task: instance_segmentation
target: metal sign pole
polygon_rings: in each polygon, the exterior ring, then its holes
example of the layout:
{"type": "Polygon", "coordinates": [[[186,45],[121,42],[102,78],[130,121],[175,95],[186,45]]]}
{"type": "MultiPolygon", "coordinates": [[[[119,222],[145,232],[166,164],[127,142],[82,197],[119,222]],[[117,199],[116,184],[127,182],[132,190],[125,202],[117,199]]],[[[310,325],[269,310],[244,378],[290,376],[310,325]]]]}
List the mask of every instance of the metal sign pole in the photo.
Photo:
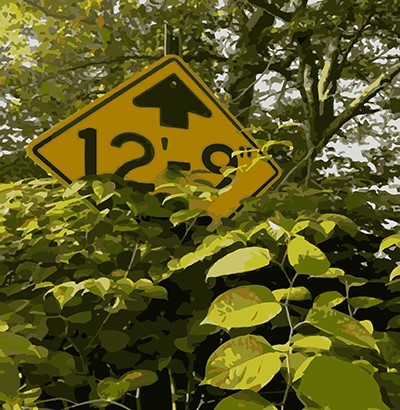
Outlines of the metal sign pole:
{"type": "Polygon", "coordinates": [[[172,54],[179,55],[181,54],[180,45],[180,40],[179,35],[175,34],[173,29],[165,20],[164,25],[164,55],[172,54]]]}

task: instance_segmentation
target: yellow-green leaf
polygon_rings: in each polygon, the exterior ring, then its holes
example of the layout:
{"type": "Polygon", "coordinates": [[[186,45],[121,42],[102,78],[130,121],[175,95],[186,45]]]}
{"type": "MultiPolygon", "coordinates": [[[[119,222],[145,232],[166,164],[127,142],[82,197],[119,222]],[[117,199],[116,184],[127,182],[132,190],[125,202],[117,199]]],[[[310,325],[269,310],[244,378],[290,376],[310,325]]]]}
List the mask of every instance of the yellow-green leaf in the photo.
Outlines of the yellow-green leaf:
{"type": "Polygon", "coordinates": [[[400,234],[394,234],[382,240],[379,250],[381,252],[386,249],[391,247],[394,245],[398,247],[400,247],[400,234]]]}
{"type": "Polygon", "coordinates": [[[395,279],[396,277],[400,276],[400,265],[395,268],[394,268],[390,274],[389,281],[391,281],[395,279]]]}
{"type": "Polygon", "coordinates": [[[332,342],[328,337],[324,336],[317,335],[305,336],[301,335],[297,335],[292,338],[292,347],[295,348],[308,349],[329,350],[331,346],[332,342]]]}
{"type": "Polygon", "coordinates": [[[255,392],[250,390],[246,390],[235,393],[219,402],[215,409],[216,410],[232,410],[236,409],[245,410],[277,410],[277,408],[271,403],[255,392]]]}
{"type": "Polygon", "coordinates": [[[225,256],[216,262],[208,271],[207,278],[216,277],[239,273],[251,271],[267,266],[270,263],[271,257],[268,249],[259,247],[248,247],[239,249],[225,256]]]}
{"type": "Polygon", "coordinates": [[[358,365],[340,359],[335,357],[320,356],[314,358],[308,365],[297,389],[298,397],[308,403],[312,404],[317,408],[335,410],[364,410],[371,409],[382,410],[390,410],[383,402],[378,384],[371,375],[358,365]]]}
{"type": "Polygon", "coordinates": [[[295,287],[283,289],[277,289],[273,291],[272,292],[278,302],[284,299],[294,300],[298,300],[296,301],[311,299],[311,294],[308,289],[302,286],[298,286],[300,287],[295,287]]]}
{"type": "Polygon", "coordinates": [[[248,327],[259,325],[268,321],[280,313],[282,309],[281,305],[277,302],[274,295],[268,288],[258,285],[251,285],[238,287],[227,291],[222,294],[213,301],[210,307],[206,317],[202,323],[215,325],[226,329],[248,327]]]}
{"type": "Polygon", "coordinates": [[[273,350],[272,346],[261,336],[248,335],[237,337],[226,342],[217,348],[207,361],[205,377],[201,384],[207,384],[224,389],[237,390],[249,390],[258,391],[270,381],[279,371],[281,367],[280,353],[273,350]]]}
{"type": "Polygon", "coordinates": [[[323,276],[327,272],[330,267],[330,264],[324,253],[317,247],[309,242],[303,236],[297,236],[289,242],[287,250],[288,252],[288,258],[290,263],[299,274],[306,274],[312,276],[323,276]]]}

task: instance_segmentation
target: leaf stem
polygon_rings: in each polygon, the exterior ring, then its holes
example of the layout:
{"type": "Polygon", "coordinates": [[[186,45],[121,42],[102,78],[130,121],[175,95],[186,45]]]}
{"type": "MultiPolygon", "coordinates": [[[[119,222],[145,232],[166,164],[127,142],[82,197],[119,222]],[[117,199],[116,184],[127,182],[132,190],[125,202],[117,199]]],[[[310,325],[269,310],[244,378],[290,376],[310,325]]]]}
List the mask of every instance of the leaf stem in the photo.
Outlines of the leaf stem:
{"type": "Polygon", "coordinates": [[[176,404],[175,401],[176,388],[175,381],[174,381],[172,373],[170,369],[168,369],[168,373],[170,381],[171,399],[172,410],[177,410],[176,404]]]}
{"type": "Polygon", "coordinates": [[[90,404],[103,403],[103,404],[108,403],[116,406],[123,409],[127,410],[131,410],[126,406],[122,404],[115,401],[109,401],[102,399],[94,399],[96,400],[91,400],[80,403],[70,406],[65,409],[66,410],[83,406],[90,405],[90,404]]]}
{"type": "Polygon", "coordinates": [[[286,356],[287,372],[287,382],[286,387],[282,401],[281,406],[281,410],[284,410],[285,405],[286,401],[287,400],[291,385],[290,361],[290,357],[291,353],[289,351],[286,356]]]}
{"type": "Polygon", "coordinates": [[[142,410],[141,400],[140,395],[140,389],[139,387],[136,391],[135,400],[136,406],[136,410],[142,410]]]}
{"type": "Polygon", "coordinates": [[[188,360],[189,358],[188,371],[188,379],[186,395],[185,402],[185,410],[190,410],[192,397],[193,384],[193,380],[194,360],[193,355],[189,355],[188,360]]]}

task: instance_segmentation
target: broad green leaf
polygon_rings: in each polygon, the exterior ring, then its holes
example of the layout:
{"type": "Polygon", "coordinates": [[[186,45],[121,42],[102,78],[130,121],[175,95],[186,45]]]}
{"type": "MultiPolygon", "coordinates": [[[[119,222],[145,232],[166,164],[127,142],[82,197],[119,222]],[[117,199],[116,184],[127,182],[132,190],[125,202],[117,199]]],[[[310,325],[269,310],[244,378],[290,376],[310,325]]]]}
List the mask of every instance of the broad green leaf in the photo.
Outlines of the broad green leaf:
{"type": "Polygon", "coordinates": [[[395,279],[396,277],[400,276],[400,265],[395,268],[394,268],[390,274],[389,281],[391,281],[395,279]]]}
{"type": "Polygon", "coordinates": [[[156,299],[161,299],[168,300],[168,290],[161,286],[153,286],[153,287],[149,289],[145,289],[143,292],[144,295],[151,298],[156,299]]]}
{"type": "Polygon", "coordinates": [[[382,400],[379,387],[373,377],[360,367],[349,362],[334,357],[322,356],[318,356],[313,359],[306,369],[300,381],[299,387],[296,389],[298,396],[308,404],[317,408],[335,410],[365,410],[370,409],[385,410],[389,410],[382,400]]]}
{"type": "Polygon", "coordinates": [[[400,374],[391,372],[389,373],[383,372],[379,372],[374,375],[374,377],[378,383],[382,392],[382,396],[387,398],[390,409],[400,409],[400,374]]]}
{"type": "Polygon", "coordinates": [[[112,352],[116,352],[124,349],[130,341],[130,337],[125,333],[121,331],[113,330],[102,330],[99,334],[99,339],[101,344],[107,351],[112,352]]]}
{"type": "Polygon", "coordinates": [[[288,237],[290,236],[289,232],[282,227],[278,225],[274,222],[270,220],[267,220],[267,221],[259,224],[254,227],[247,232],[247,237],[248,241],[250,239],[259,232],[265,230],[271,238],[272,238],[276,241],[278,241],[284,234],[288,237]]]}
{"type": "Polygon", "coordinates": [[[0,332],[4,332],[8,330],[9,328],[8,324],[2,320],[0,318],[0,332]]]}
{"type": "MultiPolygon", "coordinates": [[[[19,397],[22,399],[25,406],[35,403],[39,398],[42,394],[42,389],[40,388],[31,388],[33,389],[26,390],[19,393],[19,397]]],[[[33,405],[31,408],[34,409],[33,405]]]]}
{"type": "Polygon", "coordinates": [[[111,283],[110,279],[103,277],[102,278],[94,279],[90,279],[86,280],[80,284],[81,286],[84,290],[84,292],[89,292],[103,299],[104,299],[104,297],[107,293],[110,288],[111,284],[111,283]]]}
{"type": "Polygon", "coordinates": [[[299,274],[306,274],[312,276],[322,276],[327,272],[330,267],[330,264],[324,253],[317,247],[309,242],[303,236],[297,236],[289,242],[287,250],[289,262],[299,274]]]}
{"type": "Polygon", "coordinates": [[[56,375],[64,377],[68,376],[74,373],[76,365],[74,356],[66,352],[56,352],[49,355],[46,364],[51,366],[56,369],[56,375]]]}
{"type": "Polygon", "coordinates": [[[205,213],[205,211],[200,209],[186,209],[188,210],[183,210],[176,212],[175,213],[171,215],[170,220],[173,225],[173,226],[177,226],[179,224],[193,219],[196,218],[205,213]]]}
{"type": "Polygon", "coordinates": [[[323,278],[332,278],[341,277],[345,275],[345,273],[342,269],[338,268],[334,268],[332,267],[328,269],[323,276],[323,278]]]}
{"type": "Polygon", "coordinates": [[[277,289],[273,291],[272,292],[275,297],[277,301],[285,300],[289,298],[289,300],[296,301],[300,301],[304,300],[311,299],[311,294],[308,289],[302,286],[298,286],[300,287],[295,287],[283,289],[277,289]]]}
{"type": "Polygon", "coordinates": [[[370,332],[357,320],[349,316],[335,310],[327,308],[314,308],[309,311],[305,320],[307,322],[319,329],[327,333],[331,334],[336,338],[349,345],[354,345],[366,348],[377,349],[375,340],[370,332]]]}
{"type": "Polygon", "coordinates": [[[309,220],[301,220],[303,221],[296,222],[296,223],[291,230],[290,233],[293,235],[297,234],[297,233],[302,231],[308,227],[310,226],[311,221],[309,220]]]}
{"type": "Polygon", "coordinates": [[[6,361],[0,361],[0,401],[11,402],[17,398],[20,385],[19,371],[17,366],[10,360],[10,362],[6,361]]]}
{"type": "Polygon", "coordinates": [[[310,349],[329,350],[332,343],[330,339],[326,336],[314,335],[309,336],[295,335],[292,339],[292,347],[295,348],[310,349]]]}
{"type": "Polygon", "coordinates": [[[237,409],[248,410],[277,410],[277,408],[271,403],[266,400],[261,396],[255,392],[248,390],[242,391],[225,398],[221,401],[218,404],[215,408],[215,410],[233,410],[237,409]]]}
{"type": "Polygon", "coordinates": [[[382,240],[381,245],[380,243],[379,251],[381,252],[386,249],[391,247],[394,245],[398,247],[400,247],[400,234],[394,234],[382,240]]]}
{"type": "Polygon", "coordinates": [[[33,345],[29,340],[22,336],[12,333],[8,331],[0,333],[0,351],[7,355],[34,355],[40,358],[41,355],[36,346],[33,345]]]}
{"type": "Polygon", "coordinates": [[[96,204],[98,205],[104,202],[108,199],[115,195],[119,196],[119,193],[115,191],[116,186],[114,182],[110,181],[103,182],[97,181],[93,181],[92,184],[93,192],[95,193],[96,197],[96,204]]]}
{"type": "Polygon", "coordinates": [[[57,300],[61,308],[62,309],[66,303],[68,303],[75,296],[78,291],[82,289],[82,285],[71,281],[58,285],[54,286],[54,288],[49,291],[45,294],[52,293],[57,300]]]}
{"type": "Polygon", "coordinates": [[[372,297],[364,296],[360,296],[356,297],[353,297],[349,299],[349,303],[354,307],[363,309],[375,306],[380,304],[384,301],[383,300],[372,297]]]}
{"type": "Polygon", "coordinates": [[[326,236],[330,234],[333,230],[335,228],[336,224],[335,222],[328,220],[324,220],[326,221],[321,221],[320,224],[321,228],[323,229],[324,233],[326,236]]]}
{"type": "Polygon", "coordinates": [[[302,362],[299,367],[295,370],[293,378],[293,383],[300,379],[304,374],[307,368],[312,361],[318,356],[320,356],[321,355],[317,355],[315,356],[309,357],[302,362]]]}
{"type": "Polygon", "coordinates": [[[217,253],[222,249],[228,247],[237,242],[246,243],[247,239],[243,232],[239,230],[228,232],[228,233],[222,236],[220,235],[211,235],[205,238],[202,243],[194,252],[190,252],[179,259],[172,259],[168,264],[168,268],[172,271],[183,269],[203,260],[207,257],[211,256],[217,253]]]}
{"type": "Polygon", "coordinates": [[[120,380],[129,382],[129,390],[135,390],[145,386],[149,386],[155,383],[158,379],[157,375],[154,371],[142,369],[140,370],[136,370],[130,371],[126,373],[122,376],[120,380]]]}
{"type": "Polygon", "coordinates": [[[317,296],[314,302],[314,307],[325,308],[331,308],[338,305],[344,301],[346,299],[343,295],[336,291],[329,291],[327,292],[321,293],[321,294],[317,296]]]}
{"type": "Polygon", "coordinates": [[[75,182],[74,182],[68,186],[63,194],[63,198],[67,198],[75,194],[80,190],[86,185],[87,185],[87,181],[83,181],[79,180],[75,182]]]}
{"type": "Polygon", "coordinates": [[[252,271],[266,266],[270,263],[271,257],[268,249],[257,247],[249,247],[236,250],[217,261],[210,269],[207,274],[206,278],[218,277],[228,275],[245,272],[252,271]]]}
{"type": "Polygon", "coordinates": [[[281,368],[280,353],[273,350],[272,346],[261,336],[248,335],[237,337],[226,342],[217,348],[207,361],[205,378],[201,383],[202,385],[207,384],[224,389],[237,390],[237,389],[258,391],[270,381],[281,368]]]}
{"type": "Polygon", "coordinates": [[[339,277],[339,281],[343,284],[346,285],[346,283],[348,287],[356,287],[361,286],[369,282],[368,281],[368,280],[364,278],[358,277],[353,276],[348,274],[342,275],[344,276],[339,277]]]}
{"type": "Polygon", "coordinates": [[[280,313],[282,309],[281,305],[277,302],[273,294],[268,288],[258,285],[252,285],[248,286],[243,286],[232,289],[225,292],[216,298],[212,303],[206,317],[202,323],[215,325],[226,329],[248,327],[259,325],[268,321],[280,313]]]}
{"type": "Polygon", "coordinates": [[[387,325],[387,329],[400,329],[400,315],[398,315],[393,317],[389,320],[389,321],[387,325]]]}
{"type": "Polygon", "coordinates": [[[100,398],[109,401],[115,401],[122,397],[129,391],[135,390],[142,387],[151,385],[156,382],[158,378],[155,372],[148,370],[135,370],[127,373],[119,379],[117,379],[110,377],[106,378],[99,383],[97,388],[97,392],[100,398]]]}
{"type": "Polygon", "coordinates": [[[79,312],[72,315],[68,317],[68,319],[71,323],[82,324],[90,322],[92,318],[92,312],[88,311],[84,312],[79,312]]]}
{"type": "Polygon", "coordinates": [[[317,222],[325,222],[327,221],[332,222],[339,226],[342,230],[353,236],[357,233],[358,230],[358,226],[349,218],[343,215],[331,213],[327,213],[322,215],[317,219],[317,222]]]}
{"type": "Polygon", "coordinates": [[[97,388],[97,392],[100,398],[109,401],[114,401],[119,399],[125,395],[129,390],[130,385],[128,381],[120,380],[110,377],[104,379],[98,384],[97,388]]]}

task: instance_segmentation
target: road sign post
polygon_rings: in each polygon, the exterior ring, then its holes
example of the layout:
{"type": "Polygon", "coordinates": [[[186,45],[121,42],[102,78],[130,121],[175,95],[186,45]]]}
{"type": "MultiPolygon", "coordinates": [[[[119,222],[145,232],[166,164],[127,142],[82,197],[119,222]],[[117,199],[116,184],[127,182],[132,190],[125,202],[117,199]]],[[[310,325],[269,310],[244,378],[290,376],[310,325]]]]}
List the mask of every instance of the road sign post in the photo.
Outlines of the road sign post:
{"type": "Polygon", "coordinates": [[[247,172],[237,172],[225,177],[221,171],[227,167],[244,168],[253,163],[258,153],[258,146],[252,137],[183,60],[177,56],[168,55],[142,71],[31,142],[28,147],[28,155],[64,184],[68,184],[86,175],[115,173],[128,181],[134,181],[152,188],[165,182],[163,175],[170,166],[178,165],[182,170],[190,172],[202,172],[201,178],[219,189],[231,184],[231,188],[211,202],[193,202],[190,207],[205,207],[210,215],[217,218],[230,215],[238,208],[242,199],[265,192],[280,176],[281,170],[274,161],[259,161],[247,172]],[[240,155],[231,155],[239,150],[240,155]]]}
{"type": "Polygon", "coordinates": [[[173,28],[165,20],[164,25],[164,56],[171,54],[177,55],[180,56],[181,54],[180,42],[180,38],[179,35],[175,34],[173,28]]]}

